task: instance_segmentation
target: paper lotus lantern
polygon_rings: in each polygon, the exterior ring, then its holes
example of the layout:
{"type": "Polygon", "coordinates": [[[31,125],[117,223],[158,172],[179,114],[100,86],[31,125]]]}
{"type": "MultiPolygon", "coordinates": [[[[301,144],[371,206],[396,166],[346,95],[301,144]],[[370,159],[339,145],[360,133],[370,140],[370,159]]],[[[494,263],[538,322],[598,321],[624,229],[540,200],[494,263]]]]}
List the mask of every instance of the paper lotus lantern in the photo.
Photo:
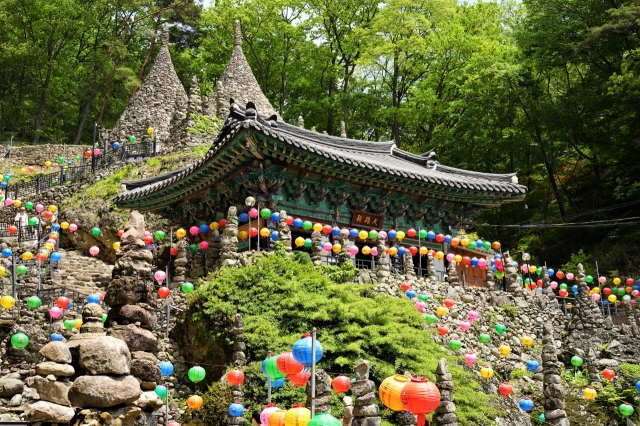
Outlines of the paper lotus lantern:
{"type": "Polygon", "coordinates": [[[62,314],[62,309],[58,307],[53,307],[49,309],[49,314],[51,318],[55,319],[61,316],[62,314]]]}
{"type": "Polygon", "coordinates": [[[54,342],[59,341],[63,341],[64,338],[60,332],[56,332],[51,335],[51,341],[54,342]]]}
{"type": "MultiPolygon", "coordinates": [[[[41,299],[34,295],[27,298],[27,306],[31,309],[36,309],[41,306],[41,299]]],[[[1,299],[0,302],[1,304],[1,299]]]]}
{"type": "Polygon", "coordinates": [[[342,250],[342,245],[337,243],[332,246],[332,251],[335,253],[340,253],[342,250]]]}
{"type": "Polygon", "coordinates": [[[443,324],[439,324],[436,329],[439,335],[443,336],[447,334],[448,334],[449,330],[447,326],[443,324]]]}
{"type": "Polygon", "coordinates": [[[436,309],[436,313],[441,316],[448,314],[449,310],[444,306],[438,306],[436,309]]]}
{"type": "Polygon", "coordinates": [[[536,359],[532,358],[526,362],[526,366],[528,370],[532,373],[535,373],[539,366],[539,362],[536,359]]]}
{"type": "Polygon", "coordinates": [[[310,238],[306,238],[304,242],[304,247],[307,248],[311,248],[313,244],[312,240],[310,238]]]}
{"type": "Polygon", "coordinates": [[[296,360],[291,352],[285,352],[277,356],[276,363],[277,370],[281,373],[288,376],[289,375],[297,374],[303,371],[304,365],[300,363],[296,360]]]}
{"type": "Polygon", "coordinates": [[[506,381],[505,381],[500,385],[499,390],[502,396],[503,397],[508,398],[513,391],[513,387],[506,381]]]}
{"type": "Polygon", "coordinates": [[[280,379],[286,376],[278,370],[277,363],[277,356],[270,356],[262,362],[262,369],[265,375],[266,375],[272,379],[280,379]]]}
{"type": "Polygon", "coordinates": [[[371,254],[371,248],[368,246],[364,246],[362,249],[362,253],[365,255],[367,255],[371,254]]]}
{"type": "Polygon", "coordinates": [[[486,380],[490,379],[493,376],[494,372],[492,368],[489,366],[487,365],[480,369],[481,376],[486,380]]]}
{"type": "Polygon", "coordinates": [[[10,235],[14,235],[16,234],[18,230],[17,226],[13,225],[10,225],[8,228],[8,232],[10,235]]]}
{"type": "Polygon", "coordinates": [[[287,375],[287,377],[291,382],[293,386],[292,385],[293,388],[306,386],[309,379],[310,379],[311,373],[308,371],[303,371],[299,373],[287,375]]]}
{"type": "Polygon", "coordinates": [[[170,293],[170,289],[166,287],[161,287],[158,289],[158,293],[159,297],[165,299],[169,297],[170,293]]]}
{"type": "Polygon", "coordinates": [[[486,343],[490,342],[491,338],[490,334],[482,333],[479,336],[479,338],[480,342],[485,343],[486,343]]]}
{"type": "Polygon", "coordinates": [[[450,339],[449,345],[452,350],[455,351],[461,348],[462,344],[461,340],[453,339],[451,341],[450,339]]]}
{"type": "Polygon", "coordinates": [[[277,411],[279,411],[279,409],[276,405],[272,403],[268,403],[265,408],[260,414],[260,422],[262,426],[264,426],[268,425],[268,421],[270,416],[277,411]]]}
{"type": "Polygon", "coordinates": [[[203,406],[203,398],[198,395],[193,395],[187,399],[187,406],[193,410],[196,410],[203,406]]]}
{"type": "Polygon", "coordinates": [[[470,329],[471,325],[471,323],[467,321],[461,321],[459,324],[459,326],[462,331],[466,331],[470,329]]]}
{"type": "Polygon", "coordinates": [[[304,246],[305,240],[305,239],[301,237],[297,237],[294,241],[294,242],[297,247],[301,247],[304,246]]]}
{"type": "Polygon", "coordinates": [[[332,387],[337,394],[344,393],[345,393],[350,389],[351,383],[349,378],[343,375],[334,378],[331,384],[333,386],[332,387]]]}
{"type": "Polygon", "coordinates": [[[437,387],[427,379],[423,377],[413,377],[410,382],[405,385],[401,393],[401,399],[404,409],[417,416],[417,426],[424,426],[425,422],[425,416],[435,410],[438,406],[440,402],[440,393],[437,387]]]}
{"type": "Polygon", "coordinates": [[[311,411],[302,404],[294,404],[291,409],[287,411],[284,417],[284,426],[307,426],[311,419],[311,411]]]}
{"type": "Polygon", "coordinates": [[[181,228],[177,230],[176,233],[177,238],[180,239],[184,238],[186,235],[186,230],[185,230],[181,228]]]}
{"type": "Polygon", "coordinates": [[[610,367],[606,367],[603,371],[602,373],[605,378],[606,379],[611,382],[615,376],[616,375],[614,370],[610,367]]]}
{"type": "Polygon", "coordinates": [[[75,320],[71,320],[67,319],[68,320],[64,320],[63,325],[68,331],[72,331],[75,327],[76,323],[75,320]]]}
{"type": "Polygon", "coordinates": [[[244,413],[244,408],[242,404],[237,403],[233,403],[228,407],[228,412],[231,417],[239,417],[243,415],[244,413]]]}
{"type": "Polygon", "coordinates": [[[593,386],[588,386],[588,387],[584,389],[583,394],[586,400],[593,400],[597,397],[597,393],[593,386]]]}
{"type": "Polygon", "coordinates": [[[159,270],[154,273],[154,277],[160,284],[164,281],[166,277],[166,273],[164,271],[160,270],[159,270]]]}
{"type": "Polygon", "coordinates": [[[244,381],[245,376],[243,372],[239,370],[235,369],[230,371],[226,374],[226,378],[229,383],[230,384],[236,386],[242,384],[244,381]]]}
{"type": "MultiPolygon", "coordinates": [[[[292,350],[293,358],[298,362],[306,366],[311,365],[312,361],[312,339],[311,334],[304,334],[298,341],[294,343],[292,350]]],[[[315,345],[315,361],[316,363],[320,361],[324,353],[323,348],[319,341],[316,338],[315,345]]]]}
{"type": "Polygon", "coordinates": [[[99,254],[100,251],[98,247],[97,246],[93,246],[89,249],[89,253],[94,257],[99,254]]]}
{"type": "Polygon", "coordinates": [[[503,342],[499,347],[498,349],[501,354],[503,357],[507,357],[511,352],[511,347],[505,342],[503,342]]]}
{"type": "Polygon", "coordinates": [[[174,369],[174,367],[172,363],[167,361],[159,362],[159,366],[161,371],[161,376],[169,376],[173,373],[174,369]]]}
{"type": "Polygon", "coordinates": [[[420,301],[417,301],[415,305],[418,312],[423,312],[426,306],[427,305],[423,302],[419,300],[420,301]]]}
{"type": "Polygon", "coordinates": [[[194,286],[192,283],[186,282],[182,284],[181,288],[184,293],[190,293],[194,290],[194,286]]]}
{"type": "Polygon", "coordinates": [[[57,307],[58,306],[61,309],[67,309],[70,303],[70,299],[66,297],[62,296],[60,297],[58,297],[55,302],[57,307]]]}
{"type": "Polygon", "coordinates": [[[529,398],[525,396],[519,400],[519,406],[522,410],[527,412],[532,410],[534,405],[533,400],[532,402],[529,398]]]}
{"type": "Polygon", "coordinates": [[[27,335],[26,334],[22,332],[18,332],[11,337],[11,343],[14,348],[21,349],[25,348],[29,343],[29,339],[27,335]]]}
{"type": "Polygon", "coordinates": [[[576,367],[578,367],[582,366],[583,362],[583,359],[577,355],[574,355],[571,359],[571,364],[576,367]]]}
{"type": "Polygon", "coordinates": [[[470,321],[473,322],[479,318],[479,314],[478,312],[474,310],[469,310],[471,311],[468,311],[467,315],[470,321]]]}
{"type": "Polygon", "coordinates": [[[444,257],[445,256],[443,252],[441,251],[437,251],[435,255],[435,256],[438,260],[442,260],[444,257]]]}
{"type": "Polygon", "coordinates": [[[433,314],[428,314],[425,316],[425,320],[429,323],[434,323],[438,321],[438,318],[433,314]]]}
{"type": "Polygon", "coordinates": [[[15,299],[11,296],[7,295],[0,297],[0,306],[5,310],[11,309],[15,304],[16,303],[15,299]]]}
{"type": "Polygon", "coordinates": [[[194,366],[188,370],[188,376],[191,381],[195,383],[197,383],[201,381],[205,378],[206,374],[206,372],[202,367],[198,366],[194,366]]]}
{"type": "Polygon", "coordinates": [[[521,339],[522,343],[525,347],[529,347],[533,345],[533,338],[527,334],[525,334],[521,339]]]}
{"type": "Polygon", "coordinates": [[[378,251],[377,247],[373,246],[375,247],[372,247],[370,253],[372,256],[376,256],[378,255],[378,251]]]}
{"type": "Polygon", "coordinates": [[[270,229],[265,227],[260,230],[260,236],[264,238],[269,237],[271,233],[270,229]]]}
{"type": "Polygon", "coordinates": [[[325,412],[316,414],[309,422],[307,426],[340,426],[344,423],[334,417],[328,412],[325,412]]]}
{"type": "Polygon", "coordinates": [[[467,365],[470,369],[477,360],[477,355],[471,351],[464,355],[465,364],[466,363],[467,365]]]}
{"type": "Polygon", "coordinates": [[[619,407],[619,412],[624,416],[622,417],[627,417],[631,416],[634,412],[634,409],[632,405],[627,403],[628,402],[623,402],[619,407]]]}
{"type": "Polygon", "coordinates": [[[454,300],[449,298],[445,298],[443,303],[446,307],[450,309],[451,308],[454,306],[454,300]]]}
{"type": "Polygon", "coordinates": [[[349,247],[349,252],[351,256],[355,256],[359,251],[358,247],[354,245],[353,245],[349,247]]]}
{"type": "Polygon", "coordinates": [[[498,335],[502,335],[506,330],[507,327],[503,324],[499,324],[501,323],[497,324],[496,323],[495,330],[498,335]]]}
{"type": "Polygon", "coordinates": [[[394,411],[402,411],[404,408],[401,397],[402,390],[409,382],[409,378],[403,375],[398,374],[387,378],[382,382],[379,388],[379,396],[381,401],[385,406],[394,411]]]}
{"type": "Polygon", "coordinates": [[[167,395],[167,390],[166,386],[162,385],[157,385],[155,388],[155,392],[159,399],[165,399],[167,395]]]}
{"type": "Polygon", "coordinates": [[[269,415],[267,425],[270,426],[283,426],[285,425],[284,420],[284,418],[287,412],[286,410],[276,410],[269,415]]]}
{"type": "Polygon", "coordinates": [[[406,281],[403,281],[400,286],[401,286],[402,290],[406,292],[410,288],[410,284],[406,281]]]}

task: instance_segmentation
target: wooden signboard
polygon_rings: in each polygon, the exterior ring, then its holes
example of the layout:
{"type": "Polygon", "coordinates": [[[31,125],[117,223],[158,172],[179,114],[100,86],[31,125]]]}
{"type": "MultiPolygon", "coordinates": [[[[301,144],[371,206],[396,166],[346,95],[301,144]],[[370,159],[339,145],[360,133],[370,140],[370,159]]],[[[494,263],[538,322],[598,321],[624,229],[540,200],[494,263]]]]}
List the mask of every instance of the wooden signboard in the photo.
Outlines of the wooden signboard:
{"type": "Polygon", "coordinates": [[[382,229],[383,216],[381,215],[359,211],[355,211],[352,218],[351,225],[355,227],[377,229],[382,229]]]}

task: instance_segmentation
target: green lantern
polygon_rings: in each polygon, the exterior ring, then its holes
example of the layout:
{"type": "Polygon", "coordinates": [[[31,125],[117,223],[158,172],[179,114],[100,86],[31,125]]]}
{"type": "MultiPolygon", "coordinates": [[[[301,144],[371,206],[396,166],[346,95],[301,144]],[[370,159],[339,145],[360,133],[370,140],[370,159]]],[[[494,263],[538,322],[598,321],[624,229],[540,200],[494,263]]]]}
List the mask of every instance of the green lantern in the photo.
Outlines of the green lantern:
{"type": "Polygon", "coordinates": [[[186,293],[189,293],[193,291],[194,287],[192,283],[187,282],[182,284],[182,291],[186,293]]]}
{"type": "Polygon", "coordinates": [[[57,158],[57,160],[59,164],[63,164],[65,160],[65,158],[61,156],[57,158]]]}
{"type": "Polygon", "coordinates": [[[422,229],[419,231],[419,235],[420,239],[426,239],[429,231],[422,229]]]}
{"type": "Polygon", "coordinates": [[[312,229],[313,225],[310,221],[304,221],[302,226],[304,230],[308,230],[307,231],[312,229]]]}
{"type": "Polygon", "coordinates": [[[99,148],[99,146],[100,146],[98,142],[97,142],[95,143],[94,144],[94,148],[99,148]]]}
{"type": "Polygon", "coordinates": [[[63,324],[66,330],[67,329],[68,331],[72,331],[74,328],[75,330],[76,322],[77,321],[66,319],[68,320],[64,320],[63,324]]]}
{"type": "Polygon", "coordinates": [[[32,217],[28,219],[28,225],[31,226],[36,226],[38,223],[38,219],[34,217],[32,217]]]}
{"type": "Polygon", "coordinates": [[[264,219],[269,219],[271,216],[271,212],[269,209],[265,208],[263,208],[260,212],[261,217],[264,219]]]}
{"type": "Polygon", "coordinates": [[[91,232],[94,237],[98,237],[101,233],[101,232],[100,228],[96,227],[93,227],[91,230],[91,232]]]}
{"type": "Polygon", "coordinates": [[[272,356],[267,359],[265,364],[265,368],[264,368],[266,373],[271,379],[276,380],[286,376],[278,370],[277,365],[277,356],[272,356]]]}
{"type": "Polygon", "coordinates": [[[529,278],[525,278],[524,283],[526,284],[524,285],[529,285],[531,281],[529,278]]]}
{"type": "Polygon", "coordinates": [[[593,282],[593,277],[591,275],[587,275],[585,278],[585,280],[588,284],[589,283],[593,282]]]}
{"type": "Polygon", "coordinates": [[[368,235],[369,239],[374,240],[376,240],[378,237],[378,232],[374,230],[370,230],[368,235]]]}
{"type": "Polygon", "coordinates": [[[156,231],[155,234],[154,233],[156,239],[161,240],[165,237],[165,233],[162,231],[156,231]]]}
{"type": "Polygon", "coordinates": [[[483,245],[483,249],[486,250],[490,250],[491,248],[491,243],[488,241],[484,241],[483,245]]]}
{"type": "Polygon", "coordinates": [[[479,337],[480,342],[485,343],[486,343],[490,342],[491,338],[489,334],[483,333],[482,332],[479,337]]]}
{"type": "Polygon", "coordinates": [[[25,204],[25,208],[28,210],[33,210],[34,206],[35,205],[31,202],[26,202],[25,204]]]}
{"type": "Polygon", "coordinates": [[[29,339],[27,335],[26,334],[22,332],[18,332],[11,337],[11,342],[12,346],[18,349],[22,349],[26,347],[29,343],[29,339]]]}
{"type": "Polygon", "coordinates": [[[195,383],[197,383],[201,381],[205,378],[206,374],[205,370],[202,367],[198,366],[194,366],[188,370],[188,376],[191,381],[195,383]]]}
{"type": "Polygon", "coordinates": [[[155,388],[155,392],[159,399],[165,399],[167,395],[167,389],[165,386],[161,385],[157,385],[155,388]]]}
{"type": "Polygon", "coordinates": [[[17,275],[24,275],[26,274],[28,270],[26,266],[22,265],[18,265],[20,266],[17,266],[16,271],[17,275]]]}
{"type": "Polygon", "coordinates": [[[27,304],[30,309],[36,309],[41,306],[41,301],[38,297],[34,295],[27,298],[27,304]]]}
{"type": "Polygon", "coordinates": [[[192,252],[190,253],[196,253],[198,249],[198,245],[196,244],[192,244],[189,246],[189,250],[192,252]]]}
{"type": "Polygon", "coordinates": [[[132,135],[129,137],[129,141],[133,143],[134,142],[136,141],[136,137],[132,135]]]}
{"type": "Polygon", "coordinates": [[[75,161],[80,161],[81,157],[80,159],[80,156],[75,156],[75,161]]]}
{"type": "Polygon", "coordinates": [[[462,344],[463,343],[459,340],[454,340],[456,339],[449,341],[450,348],[453,350],[457,350],[461,348],[462,344]]]}
{"type": "Polygon", "coordinates": [[[4,177],[4,181],[6,181],[8,183],[10,180],[12,176],[11,174],[5,174],[4,177]]]}
{"type": "Polygon", "coordinates": [[[543,414],[545,413],[541,413],[538,418],[539,424],[541,424],[541,425],[545,423],[546,419],[545,415],[543,414]]]}
{"type": "Polygon", "coordinates": [[[631,298],[631,296],[627,294],[625,294],[622,298],[623,301],[625,302],[629,302],[631,298]]]}
{"type": "Polygon", "coordinates": [[[307,238],[308,239],[305,239],[304,243],[304,247],[307,248],[311,248],[313,244],[311,239],[307,238]]]}
{"type": "Polygon", "coordinates": [[[619,410],[623,417],[627,417],[633,414],[634,410],[633,406],[625,402],[624,402],[619,406],[619,410]]]}
{"type": "Polygon", "coordinates": [[[103,323],[105,323],[108,317],[108,314],[104,313],[103,315],[102,313],[102,317],[101,319],[103,323]]]}
{"type": "Polygon", "coordinates": [[[418,297],[418,299],[424,302],[428,302],[428,295],[424,294],[419,294],[418,297]]]}
{"type": "Polygon", "coordinates": [[[317,413],[307,424],[307,426],[341,426],[342,424],[341,422],[330,414],[331,413],[317,413]]]}
{"type": "Polygon", "coordinates": [[[503,324],[496,324],[495,329],[496,332],[500,335],[501,335],[506,332],[507,327],[503,324]]]}
{"type": "Polygon", "coordinates": [[[568,288],[567,285],[568,284],[563,283],[561,284],[560,284],[559,288],[562,290],[566,290],[568,288]]]}
{"type": "Polygon", "coordinates": [[[438,319],[436,315],[434,314],[427,314],[425,317],[426,321],[429,323],[434,323],[438,321],[438,319]]]}
{"type": "Polygon", "coordinates": [[[571,358],[571,364],[576,367],[578,367],[582,366],[583,362],[583,359],[576,355],[571,358]]]}

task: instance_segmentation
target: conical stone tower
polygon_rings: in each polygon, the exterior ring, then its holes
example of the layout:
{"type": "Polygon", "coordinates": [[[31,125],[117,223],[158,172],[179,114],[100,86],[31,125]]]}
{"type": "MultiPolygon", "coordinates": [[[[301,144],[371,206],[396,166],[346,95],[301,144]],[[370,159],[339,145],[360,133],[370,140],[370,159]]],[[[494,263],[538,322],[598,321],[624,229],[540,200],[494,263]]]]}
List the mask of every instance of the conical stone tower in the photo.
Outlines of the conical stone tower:
{"type": "Polygon", "coordinates": [[[138,141],[148,141],[150,138],[147,132],[148,127],[153,127],[157,138],[160,144],[169,140],[172,125],[186,117],[188,98],[184,88],[177,75],[173,66],[168,46],[169,42],[169,34],[168,27],[165,23],[161,36],[161,46],[152,68],[138,91],[130,101],[127,107],[115,124],[112,135],[122,143],[127,142],[130,135],[134,135],[138,141]]]}
{"type": "Polygon", "coordinates": [[[254,103],[258,112],[262,115],[270,116],[276,113],[274,109],[262,91],[247,61],[242,49],[242,39],[240,22],[236,20],[234,34],[234,47],[229,61],[224,71],[214,89],[207,102],[208,110],[204,113],[211,117],[216,117],[224,122],[229,112],[228,107],[231,97],[238,105],[244,105],[250,102],[254,103]]]}

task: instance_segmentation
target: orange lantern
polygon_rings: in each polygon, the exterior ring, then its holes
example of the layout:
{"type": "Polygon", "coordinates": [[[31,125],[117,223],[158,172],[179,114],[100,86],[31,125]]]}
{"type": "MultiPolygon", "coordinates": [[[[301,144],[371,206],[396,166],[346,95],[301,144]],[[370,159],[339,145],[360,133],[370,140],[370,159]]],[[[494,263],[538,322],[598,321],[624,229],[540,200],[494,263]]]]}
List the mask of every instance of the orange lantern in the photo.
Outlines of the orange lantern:
{"type": "Polygon", "coordinates": [[[351,383],[349,378],[345,376],[342,375],[337,377],[332,381],[332,387],[337,394],[344,393],[345,393],[350,389],[351,383]]]}
{"type": "Polygon", "coordinates": [[[409,383],[409,378],[403,375],[398,374],[387,378],[383,381],[379,388],[379,396],[381,401],[385,406],[394,411],[400,411],[404,410],[401,398],[402,389],[409,383]]]}
{"type": "Polygon", "coordinates": [[[286,416],[287,411],[283,410],[277,410],[270,415],[268,419],[268,426],[283,426],[285,425],[284,420],[285,414],[286,416]]]}
{"type": "Polygon", "coordinates": [[[447,334],[448,334],[448,329],[445,325],[441,324],[439,326],[438,324],[437,331],[439,335],[443,336],[447,334]]]}
{"type": "Polygon", "coordinates": [[[295,374],[287,375],[287,376],[292,383],[294,388],[299,387],[306,386],[307,383],[310,377],[311,373],[307,371],[302,371],[302,372],[295,374]]]}
{"type": "Polygon", "coordinates": [[[604,371],[602,373],[605,378],[609,381],[611,382],[612,380],[615,376],[616,375],[614,370],[610,367],[606,367],[604,371]]]}
{"type": "Polygon", "coordinates": [[[431,413],[438,407],[441,398],[438,388],[431,382],[427,379],[423,377],[414,376],[411,380],[403,389],[401,393],[401,398],[404,409],[417,416],[417,426],[424,426],[425,422],[425,415],[431,413]]]}
{"type": "Polygon", "coordinates": [[[456,237],[454,237],[451,242],[450,245],[453,247],[457,247],[460,243],[460,239],[456,237]]]}
{"type": "Polygon", "coordinates": [[[203,404],[203,399],[198,395],[192,395],[192,396],[188,398],[187,403],[188,407],[192,409],[192,410],[196,410],[200,408],[203,404]]]}
{"type": "Polygon", "coordinates": [[[502,396],[506,398],[508,398],[513,391],[513,389],[511,385],[506,381],[500,385],[499,390],[502,396]]]}
{"type": "Polygon", "coordinates": [[[499,250],[501,247],[501,243],[497,241],[496,241],[492,243],[492,248],[495,250],[499,250]]]}
{"type": "Polygon", "coordinates": [[[295,375],[302,372],[305,366],[294,359],[292,352],[285,352],[278,356],[276,360],[276,365],[279,372],[288,376],[289,375],[295,375]]]}
{"type": "Polygon", "coordinates": [[[242,384],[244,381],[245,374],[241,371],[236,369],[237,370],[232,370],[227,373],[226,376],[228,383],[235,386],[242,384]]]}
{"type": "Polygon", "coordinates": [[[311,419],[311,411],[302,404],[294,404],[291,409],[287,411],[284,417],[284,426],[306,426],[311,419]]]}

